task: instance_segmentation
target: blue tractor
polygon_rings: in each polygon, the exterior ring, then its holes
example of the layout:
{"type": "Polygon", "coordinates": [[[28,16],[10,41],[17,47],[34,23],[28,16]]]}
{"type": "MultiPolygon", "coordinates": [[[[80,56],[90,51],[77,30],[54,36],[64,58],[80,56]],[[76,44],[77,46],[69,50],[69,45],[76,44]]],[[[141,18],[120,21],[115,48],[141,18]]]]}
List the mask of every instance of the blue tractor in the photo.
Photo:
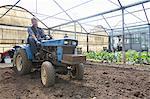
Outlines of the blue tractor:
{"type": "Polygon", "coordinates": [[[56,73],[63,74],[69,74],[71,78],[77,79],[79,80],[83,79],[84,69],[83,63],[86,61],[86,57],[85,56],[80,54],[76,54],[76,48],[78,44],[78,41],[74,39],[68,38],[64,38],[62,39],[58,39],[42,40],[40,45],[41,45],[38,49],[38,55],[36,56],[33,55],[31,50],[31,46],[28,44],[23,45],[25,46],[20,46],[20,48],[16,50],[16,51],[13,58],[13,64],[15,72],[20,75],[24,75],[29,73],[34,69],[40,69],[41,71],[41,78],[42,84],[46,87],[51,86],[55,84],[55,79],[56,73]]]}

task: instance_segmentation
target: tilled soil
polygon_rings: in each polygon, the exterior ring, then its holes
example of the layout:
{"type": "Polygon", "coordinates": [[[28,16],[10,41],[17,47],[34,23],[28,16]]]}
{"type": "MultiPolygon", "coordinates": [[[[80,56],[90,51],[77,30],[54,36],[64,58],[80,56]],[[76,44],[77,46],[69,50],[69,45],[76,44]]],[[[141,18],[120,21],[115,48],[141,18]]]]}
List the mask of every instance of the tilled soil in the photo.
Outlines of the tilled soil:
{"type": "Polygon", "coordinates": [[[150,99],[150,71],[144,71],[127,68],[123,68],[107,66],[95,65],[90,65],[86,64],[85,67],[84,79],[82,81],[72,80],[69,79],[69,76],[63,75],[58,75],[56,78],[56,84],[53,86],[48,88],[44,88],[41,83],[40,77],[40,73],[38,72],[34,72],[28,75],[23,76],[19,76],[15,74],[13,70],[9,68],[6,68],[0,69],[0,99],[132,99],[136,99],[140,98],[145,99],[150,99]]]}

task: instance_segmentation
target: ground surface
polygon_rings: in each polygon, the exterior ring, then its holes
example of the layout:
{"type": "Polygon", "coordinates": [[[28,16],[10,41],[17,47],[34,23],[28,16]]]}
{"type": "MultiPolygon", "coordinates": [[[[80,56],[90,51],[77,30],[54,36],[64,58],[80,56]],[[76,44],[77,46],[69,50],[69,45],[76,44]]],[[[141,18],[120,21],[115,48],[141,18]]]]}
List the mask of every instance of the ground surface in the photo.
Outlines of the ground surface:
{"type": "Polygon", "coordinates": [[[0,99],[57,99],[88,99],[136,99],[141,98],[150,99],[150,72],[148,71],[138,70],[127,68],[122,68],[107,66],[102,66],[99,64],[97,65],[89,64],[85,66],[84,80],[80,81],[72,80],[70,81],[68,76],[64,76],[58,75],[57,80],[56,78],[56,83],[53,87],[45,88],[42,85],[40,79],[40,74],[39,72],[35,72],[29,75],[26,75],[21,77],[16,75],[12,69],[8,68],[9,67],[0,69],[0,99]]]}

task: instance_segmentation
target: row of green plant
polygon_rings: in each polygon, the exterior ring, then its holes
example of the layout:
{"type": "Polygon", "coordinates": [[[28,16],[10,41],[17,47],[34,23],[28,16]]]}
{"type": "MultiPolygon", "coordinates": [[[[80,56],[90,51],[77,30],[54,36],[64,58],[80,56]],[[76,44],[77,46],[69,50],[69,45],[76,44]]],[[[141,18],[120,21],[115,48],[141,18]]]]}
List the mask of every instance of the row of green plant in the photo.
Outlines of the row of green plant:
{"type": "MultiPolygon", "coordinates": [[[[122,62],[122,52],[109,52],[103,51],[97,52],[91,51],[88,53],[83,53],[88,57],[86,58],[91,59],[102,62],[114,63],[118,63],[122,62]]],[[[150,64],[150,52],[138,52],[134,50],[127,50],[129,51],[125,52],[126,62],[130,64],[140,64],[138,63],[145,64],[150,64]]]]}

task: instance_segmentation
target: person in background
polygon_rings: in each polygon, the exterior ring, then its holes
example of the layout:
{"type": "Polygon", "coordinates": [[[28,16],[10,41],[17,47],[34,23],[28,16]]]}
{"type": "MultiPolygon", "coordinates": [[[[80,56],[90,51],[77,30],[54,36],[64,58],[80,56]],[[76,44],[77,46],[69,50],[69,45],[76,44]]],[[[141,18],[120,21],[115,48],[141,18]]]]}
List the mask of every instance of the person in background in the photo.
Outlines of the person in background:
{"type": "Polygon", "coordinates": [[[117,45],[117,49],[118,51],[122,51],[122,44],[121,39],[120,37],[117,45]]]}
{"type": "Polygon", "coordinates": [[[35,57],[38,51],[38,47],[39,49],[41,42],[40,44],[41,40],[46,39],[50,39],[50,37],[49,36],[44,34],[44,32],[42,28],[38,27],[38,22],[36,18],[32,18],[31,20],[32,26],[27,29],[29,30],[27,30],[29,35],[28,36],[27,42],[29,43],[31,50],[34,56],[35,54],[35,57]]]}
{"type": "Polygon", "coordinates": [[[68,38],[68,36],[69,35],[65,34],[64,38],[68,38]]]}

